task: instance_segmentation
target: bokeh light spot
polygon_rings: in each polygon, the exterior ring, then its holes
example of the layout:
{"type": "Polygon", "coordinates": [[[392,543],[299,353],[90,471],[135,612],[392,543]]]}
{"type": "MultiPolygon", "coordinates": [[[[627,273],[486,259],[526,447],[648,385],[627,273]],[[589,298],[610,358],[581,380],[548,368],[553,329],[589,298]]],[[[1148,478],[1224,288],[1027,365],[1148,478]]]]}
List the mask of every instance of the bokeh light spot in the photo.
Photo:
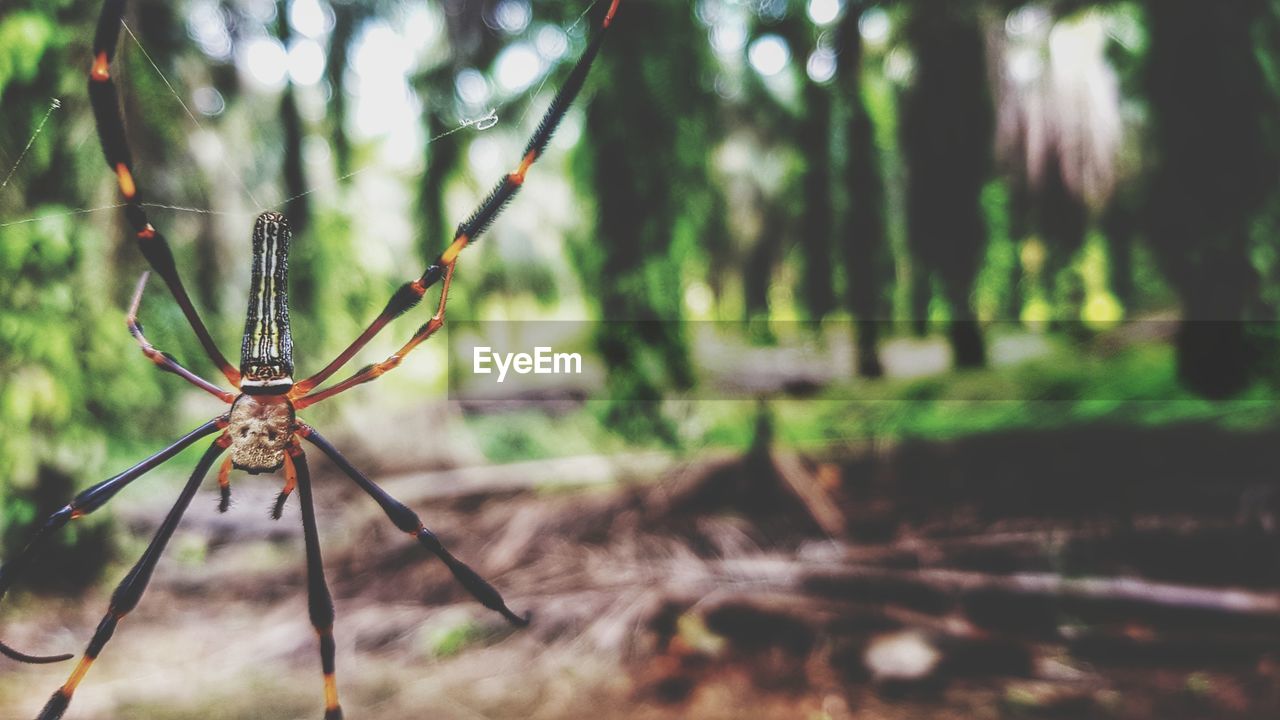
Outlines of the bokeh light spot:
{"type": "Polygon", "coordinates": [[[836,57],[834,52],[828,48],[817,48],[809,57],[806,66],[806,71],[810,79],[817,83],[827,83],[834,77],[836,70],[836,57]]]}
{"type": "Polygon", "coordinates": [[[334,21],[331,9],[327,5],[323,5],[317,0],[292,0],[289,7],[289,25],[300,34],[310,38],[315,38],[324,35],[332,28],[334,21]]]}
{"type": "Polygon", "coordinates": [[[761,37],[752,42],[748,50],[748,58],[751,65],[759,74],[767,77],[776,75],[785,69],[790,60],[790,50],[783,38],[775,34],[768,34],[761,37]]]}
{"type": "Polygon", "coordinates": [[[824,26],[829,24],[836,20],[840,13],[841,9],[841,4],[840,0],[809,0],[807,8],[807,12],[809,19],[817,25],[824,26]]]}
{"type": "Polygon", "coordinates": [[[506,93],[517,93],[531,86],[541,75],[542,64],[538,54],[530,44],[521,42],[513,44],[502,51],[498,56],[495,63],[495,77],[497,82],[506,93]]]}
{"type": "Polygon", "coordinates": [[[455,90],[458,96],[464,103],[474,106],[482,105],[488,101],[490,96],[490,90],[489,85],[483,74],[473,68],[466,68],[458,73],[455,83],[455,90]]]}
{"type": "Polygon", "coordinates": [[[279,41],[274,38],[264,36],[251,39],[245,43],[243,54],[243,65],[253,83],[263,88],[276,89],[283,87],[288,66],[287,53],[279,41]]]}
{"type": "Polygon", "coordinates": [[[312,85],[320,81],[323,76],[326,61],[324,52],[319,43],[310,39],[304,39],[292,43],[288,53],[288,67],[289,76],[293,83],[300,85],[312,85]]]}

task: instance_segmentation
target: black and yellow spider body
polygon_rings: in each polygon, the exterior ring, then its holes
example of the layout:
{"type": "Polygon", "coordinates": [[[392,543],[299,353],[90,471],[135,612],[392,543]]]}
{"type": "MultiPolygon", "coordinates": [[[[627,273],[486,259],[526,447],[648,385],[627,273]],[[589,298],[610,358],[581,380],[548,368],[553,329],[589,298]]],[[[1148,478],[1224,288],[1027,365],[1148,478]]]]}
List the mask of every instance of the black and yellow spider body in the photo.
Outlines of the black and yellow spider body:
{"type": "MultiPolygon", "coordinates": [[[[323,570],[310,477],[302,440],[312,443],[379,505],[392,523],[445,563],[459,582],[484,605],[521,627],[529,620],[511,611],[495,588],[447,550],[411,509],[394,499],[350,463],[334,446],[297,416],[300,410],[385,374],[443,326],[451,280],[461,251],[483,233],[518,190],[581,88],[621,0],[612,0],[599,27],[534,132],[516,169],[505,176],[465,222],[460,224],[451,243],[418,278],[405,283],[393,293],[383,310],[345,350],[315,374],[296,382],[287,295],[289,222],[277,212],[262,213],[254,227],[252,279],[239,367],[233,367],[218,349],[185,290],[166,238],[149,220],[135,176],[111,69],[126,0],[105,0],[97,27],[89,75],[89,93],[105,158],[123,196],[125,217],[150,268],[164,280],[204,349],[233,390],[205,380],[147,341],[137,317],[147,275],[139,281],[126,322],[143,353],[161,369],[177,375],[230,405],[229,411],[199,426],[169,446],[131,468],[85,490],[44,522],[25,549],[0,567],[0,598],[29,563],[42,540],[73,520],[99,509],[130,483],[203,438],[216,434],[144,553],[113,593],[108,609],[74,670],[41,710],[39,720],[61,719],[80,683],[123,619],[139,604],[160,556],[204,479],[224,452],[229,453],[219,469],[220,511],[229,509],[231,469],[257,474],[283,469],[285,484],[272,511],[276,518],[295,489],[299,496],[305,543],[310,618],[318,637],[324,681],[325,720],[342,718],[335,677],[334,608],[323,570]],[[415,307],[434,284],[442,285],[434,313],[395,354],[321,390],[320,386],[339,370],[394,318],[415,307]]],[[[25,663],[50,663],[71,659],[72,655],[42,656],[22,653],[0,642],[0,655],[25,663]]]]}

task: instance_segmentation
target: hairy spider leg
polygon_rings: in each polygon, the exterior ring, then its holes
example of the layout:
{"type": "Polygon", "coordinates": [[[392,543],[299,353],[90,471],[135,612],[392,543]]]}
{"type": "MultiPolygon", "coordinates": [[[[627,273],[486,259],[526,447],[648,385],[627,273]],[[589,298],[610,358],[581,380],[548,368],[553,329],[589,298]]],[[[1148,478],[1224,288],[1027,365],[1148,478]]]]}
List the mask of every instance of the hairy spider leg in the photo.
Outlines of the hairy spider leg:
{"type": "MultiPolygon", "coordinates": [[[[299,470],[291,460],[288,451],[285,456],[283,468],[285,476],[285,484],[275,501],[271,513],[272,519],[279,520],[282,516],[284,506],[288,498],[297,487],[299,480],[299,470]]],[[[292,447],[297,448],[296,441],[292,447]]]]}
{"type": "Polygon", "coordinates": [[[156,348],[145,338],[142,326],[138,319],[138,311],[149,273],[144,271],[138,282],[126,319],[126,324],[131,334],[139,344],[143,353],[147,357],[162,370],[178,375],[190,383],[229,404],[234,401],[234,394],[219,387],[182,366],[173,356],[156,348]]]}
{"type": "Polygon", "coordinates": [[[88,86],[90,100],[94,113],[99,137],[108,167],[115,174],[120,191],[126,202],[125,215],[133,229],[140,250],[152,268],[163,278],[210,359],[232,385],[239,387],[240,373],[227,360],[217,347],[191,301],[178,273],[171,249],[166,239],[150,221],[143,207],[141,190],[133,174],[130,148],[126,138],[118,95],[111,73],[111,63],[114,56],[125,6],[125,0],[105,0],[96,30],[88,86]]]}
{"type": "Polygon", "coordinates": [[[335,670],[336,648],[333,633],[335,614],[332,598],[325,577],[317,527],[309,468],[303,451],[296,439],[286,456],[285,462],[286,472],[292,472],[296,480],[301,509],[307,565],[309,617],[319,641],[323,677],[325,704],[324,720],[341,720],[343,716],[338,697],[335,670]]]}
{"type": "Polygon", "coordinates": [[[218,457],[227,446],[225,435],[213,442],[197,464],[187,483],[142,556],[114,591],[107,611],[97,628],[80,661],[65,683],[54,692],[40,713],[37,720],[57,720],[63,716],[77,687],[115,631],[119,622],[136,607],[146,589],[158,561],[184,513],[189,506],[203,480],[218,457]]]}
{"type": "Polygon", "coordinates": [[[232,468],[232,461],[229,456],[223,462],[220,467],[218,475],[219,495],[220,493],[218,509],[220,513],[226,513],[230,507],[231,493],[229,476],[232,468]]]}
{"type": "Polygon", "coordinates": [[[484,606],[499,613],[511,623],[522,628],[528,624],[530,617],[518,615],[511,611],[497,590],[470,567],[450,553],[439,540],[422,522],[416,513],[390,495],[356,468],[328,441],[313,428],[301,423],[297,434],[317,447],[364,491],[374,499],[397,528],[412,537],[444,563],[463,587],[484,606]]]}
{"type": "MultiPolygon", "coordinates": [[[[209,421],[193,430],[172,444],[125,471],[82,491],[68,504],[50,516],[18,555],[0,567],[0,599],[2,599],[17,578],[29,564],[36,551],[49,535],[59,530],[73,520],[96,511],[132,482],[160,465],[197,441],[225,427],[228,417],[224,415],[209,421]]],[[[35,656],[18,652],[0,642],[0,653],[18,661],[37,664],[50,663],[70,659],[74,655],[35,656]]]]}
{"type": "Polygon", "coordinates": [[[519,166],[501,180],[467,220],[459,225],[452,242],[418,279],[402,285],[393,295],[380,315],[336,358],[316,374],[295,384],[290,396],[296,398],[307,398],[296,405],[301,408],[337,394],[343,390],[371,380],[399,364],[404,354],[435,332],[443,323],[449,285],[459,253],[485,231],[522,186],[527,172],[541,155],[564,116],[582,88],[621,0],[612,0],[600,27],[575,65],[530,139],[519,166]],[[393,319],[418,304],[428,288],[444,279],[436,315],[418,331],[400,352],[377,364],[365,367],[340,385],[314,395],[307,395],[343,366],[393,319]]]}

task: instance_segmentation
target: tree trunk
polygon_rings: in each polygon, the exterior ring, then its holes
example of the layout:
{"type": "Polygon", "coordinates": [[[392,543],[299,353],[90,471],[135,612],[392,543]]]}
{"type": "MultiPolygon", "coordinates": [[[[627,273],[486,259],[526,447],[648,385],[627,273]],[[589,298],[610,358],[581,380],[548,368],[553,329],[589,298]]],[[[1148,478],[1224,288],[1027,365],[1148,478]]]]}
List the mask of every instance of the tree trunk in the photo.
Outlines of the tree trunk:
{"type": "MultiPolygon", "coordinates": [[[[939,8],[935,3],[912,3],[905,31],[917,59],[913,79],[902,102],[901,142],[908,172],[908,244],[923,277],[937,277],[955,324],[950,333],[956,364],[967,368],[985,362],[980,328],[975,322],[970,298],[984,255],[986,228],[980,197],[991,170],[994,120],[987,75],[984,34],[976,6],[970,3],[951,3],[939,8]]],[[[927,288],[915,287],[917,302],[923,299],[927,288]]]]}
{"type": "Polygon", "coordinates": [[[686,4],[657,2],[629,4],[600,51],[590,83],[595,95],[586,110],[585,159],[591,166],[583,189],[594,197],[598,213],[597,232],[575,257],[583,269],[585,283],[597,299],[604,321],[595,341],[608,370],[611,405],[604,414],[609,425],[636,438],[651,435],[674,439],[658,403],[667,388],[691,386],[693,376],[682,322],[683,289],[681,267],[673,235],[706,190],[704,151],[708,144],[706,94],[700,84],[704,41],[686,4]],[[644,132],[645,142],[636,142],[636,132],[644,132]]]}
{"type": "Polygon", "coordinates": [[[1260,208],[1277,187],[1278,156],[1268,140],[1266,123],[1274,117],[1275,101],[1259,58],[1274,54],[1274,48],[1255,47],[1256,32],[1264,22],[1275,22],[1273,6],[1265,0],[1243,0],[1228,4],[1195,5],[1147,0],[1151,41],[1146,68],[1146,87],[1152,113],[1152,135],[1158,156],[1146,209],[1148,237],[1162,267],[1183,300],[1183,321],[1176,340],[1179,378],[1194,392],[1217,399],[1238,393],[1250,383],[1254,367],[1242,321],[1258,293],[1258,277],[1248,258],[1250,228],[1260,208]]]}
{"type": "Polygon", "coordinates": [[[832,101],[829,90],[806,78],[804,94],[805,115],[798,127],[797,148],[805,158],[806,166],[802,180],[803,204],[800,225],[803,268],[800,297],[811,321],[817,324],[837,306],[833,281],[833,229],[831,142],[832,101]]]}
{"type": "Polygon", "coordinates": [[[782,239],[787,224],[786,210],[778,200],[765,197],[763,193],[756,191],[757,202],[763,216],[759,234],[752,247],[743,270],[744,310],[750,333],[756,341],[767,343],[774,339],[768,325],[769,317],[769,291],[772,285],[776,268],[781,259],[782,251],[782,239]]]}
{"type": "Polygon", "coordinates": [[[351,173],[351,142],[346,130],[347,110],[346,72],[351,46],[354,40],[359,18],[357,7],[351,2],[335,2],[330,5],[334,13],[334,24],[331,34],[325,71],[332,93],[328,115],[330,119],[330,131],[337,174],[340,180],[351,173]]]}
{"type": "Polygon", "coordinates": [[[861,14],[851,9],[839,28],[841,48],[838,71],[848,94],[847,141],[849,152],[846,180],[850,201],[848,224],[844,234],[844,257],[847,281],[847,303],[855,322],[855,362],[858,375],[871,378],[883,376],[883,368],[878,355],[879,324],[884,320],[884,297],[888,258],[885,216],[885,191],[879,152],[875,140],[875,128],[862,96],[862,44],[858,24],[861,14]]]}

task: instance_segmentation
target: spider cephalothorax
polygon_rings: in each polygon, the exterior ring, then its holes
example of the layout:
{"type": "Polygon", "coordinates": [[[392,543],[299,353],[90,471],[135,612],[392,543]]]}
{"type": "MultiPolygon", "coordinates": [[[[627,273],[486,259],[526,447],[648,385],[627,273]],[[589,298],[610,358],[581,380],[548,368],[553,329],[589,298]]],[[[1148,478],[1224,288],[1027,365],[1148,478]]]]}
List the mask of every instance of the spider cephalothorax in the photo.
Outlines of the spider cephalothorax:
{"type": "MultiPolygon", "coordinates": [[[[200,439],[217,433],[143,555],[112,594],[110,605],[75,670],[44,706],[38,720],[61,719],[78,685],[126,615],[136,607],[167,544],[203,480],[225,450],[231,453],[218,472],[222,511],[229,509],[231,467],[257,474],[283,468],[286,481],[271,514],[278,519],[290,493],[298,491],[306,551],[310,619],[318,636],[324,680],[325,720],[341,719],[335,675],[334,610],[323,570],[310,477],[302,439],[316,446],[380,506],[392,523],[444,563],[464,588],[483,604],[519,626],[529,622],[509,609],[496,589],[448,551],[412,510],[394,499],[350,463],[334,446],[296,416],[295,412],[374,379],[399,365],[403,358],[443,326],[450,284],[460,252],[481,235],[518,191],[579,91],[620,2],[612,0],[600,25],[533,134],[516,169],[502,179],[468,219],[459,225],[452,241],[419,278],[402,284],[371,324],[342,353],[316,373],[295,383],[287,297],[289,224],[279,213],[263,212],[254,227],[252,282],[239,369],[232,366],[218,349],[185,290],[167,240],[149,220],[136,179],[111,69],[126,0],[105,0],[95,36],[89,75],[89,94],[104,154],[124,201],[124,213],[144,257],[169,288],[209,359],[235,391],[224,389],[194,373],[147,341],[137,316],[147,275],[139,282],[126,323],[145,355],[161,369],[175,374],[232,406],[229,411],[203,424],[173,444],[122,473],[85,490],[46,521],[26,548],[0,569],[0,597],[5,593],[43,539],[75,519],[98,509],[129,484],[200,439]],[[323,389],[317,389],[347,363],[394,318],[414,307],[436,282],[442,286],[434,315],[393,355],[323,389]]],[[[28,664],[68,660],[72,655],[38,656],[19,652],[0,642],[0,654],[28,664]]]]}

